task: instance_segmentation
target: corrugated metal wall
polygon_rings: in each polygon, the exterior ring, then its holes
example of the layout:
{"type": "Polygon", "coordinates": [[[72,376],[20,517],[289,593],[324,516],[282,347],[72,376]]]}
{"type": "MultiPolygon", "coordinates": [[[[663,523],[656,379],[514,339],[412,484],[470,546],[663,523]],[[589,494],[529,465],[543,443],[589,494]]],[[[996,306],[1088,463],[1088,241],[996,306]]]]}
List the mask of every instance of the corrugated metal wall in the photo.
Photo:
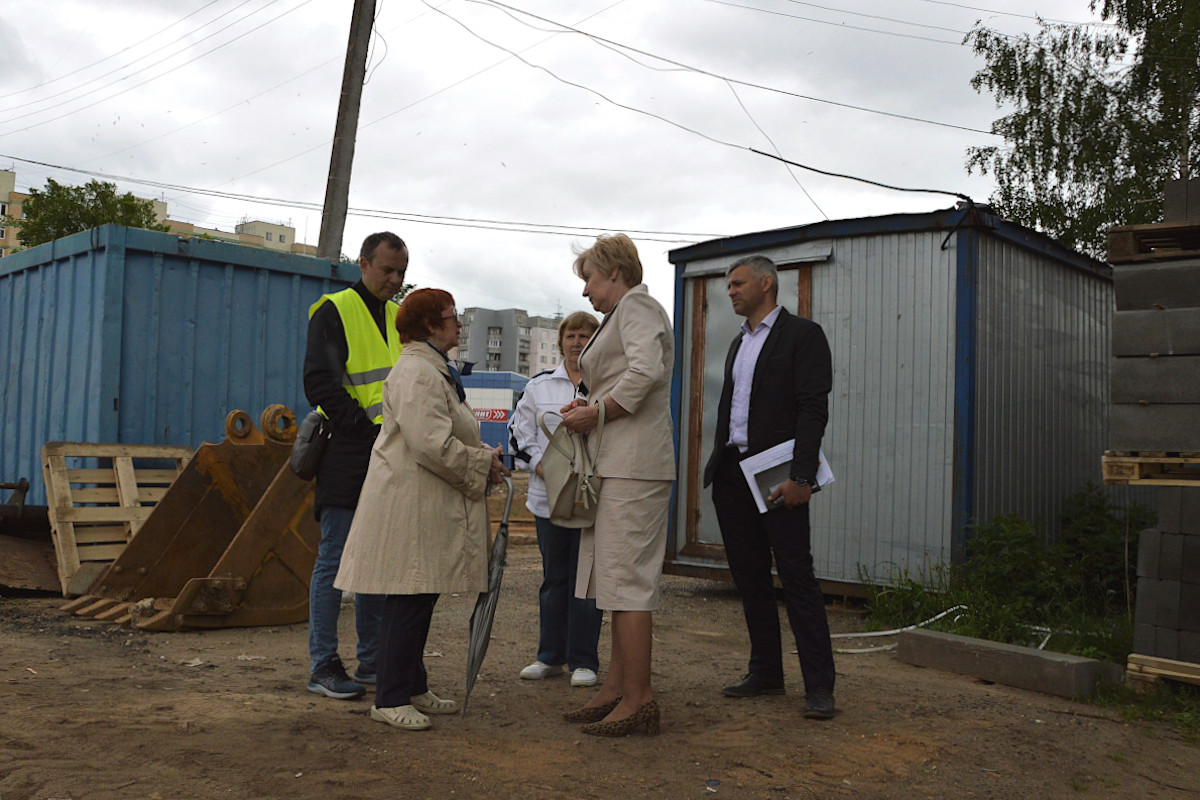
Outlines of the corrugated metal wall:
{"type": "Polygon", "coordinates": [[[834,381],[824,447],[838,480],[812,502],[813,550],[817,575],[822,578],[858,583],[860,563],[873,575],[883,577],[894,567],[918,573],[932,562],[949,559],[953,481],[953,427],[955,254],[953,237],[947,250],[940,250],[944,232],[920,232],[837,238],[830,262],[813,266],[813,318],[825,329],[833,353],[834,381]]]}
{"type": "Polygon", "coordinates": [[[302,416],[308,409],[301,384],[308,307],[324,292],[336,291],[359,277],[357,268],[340,264],[335,275],[328,261],[197,239],[181,239],[169,234],[108,226],[0,259],[0,353],[4,353],[3,414],[0,418],[0,479],[29,478],[35,487],[29,502],[45,502],[40,469],[40,446],[51,440],[182,444],[193,445],[224,439],[224,418],[231,409],[242,408],[256,420],[267,405],[283,402],[302,416]]]}
{"type": "Polygon", "coordinates": [[[1101,456],[1105,449],[1113,294],[1111,280],[1070,266],[1048,256],[984,234],[979,237],[976,349],[974,520],[984,522],[997,515],[1010,513],[1045,524],[1044,530],[1053,535],[1068,498],[1090,480],[1101,484],[1101,456]]]}

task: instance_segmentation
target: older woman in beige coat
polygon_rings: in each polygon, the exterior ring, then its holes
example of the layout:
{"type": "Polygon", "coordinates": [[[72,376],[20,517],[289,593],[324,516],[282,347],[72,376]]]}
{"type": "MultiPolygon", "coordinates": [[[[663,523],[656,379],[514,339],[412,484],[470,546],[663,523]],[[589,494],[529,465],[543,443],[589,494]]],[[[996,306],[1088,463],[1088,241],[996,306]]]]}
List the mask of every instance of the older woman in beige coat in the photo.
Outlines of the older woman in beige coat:
{"type": "Polygon", "coordinates": [[[381,629],[375,704],[370,711],[371,718],[405,730],[423,730],[432,726],[428,714],[455,713],[459,704],[430,692],[423,657],[434,606],[441,592],[485,592],[487,583],[489,525],[484,497],[486,487],[508,473],[499,460],[499,451],[482,445],[478,423],[466,399],[457,371],[451,366],[445,353],[459,344],[460,326],[451,294],[432,288],[409,293],[397,313],[396,324],[404,350],[385,381],[382,428],[373,448],[367,474],[335,583],[336,588],[362,593],[386,595],[381,629]]]}
{"type": "Polygon", "coordinates": [[[584,734],[619,736],[644,728],[650,734],[658,732],[659,709],[650,684],[652,613],[659,606],[659,586],[666,546],[670,498],[675,466],[670,405],[670,382],[674,360],[673,330],[665,309],[651,297],[642,281],[642,268],[635,245],[626,235],[600,236],[593,247],[579,253],[573,268],[585,283],[583,294],[605,318],[580,356],[581,394],[586,388],[586,400],[576,400],[564,411],[562,424],[574,431],[589,434],[589,448],[595,450],[595,471],[603,479],[593,529],[586,530],[581,540],[576,595],[596,598],[597,607],[611,611],[612,642],[609,671],[599,692],[583,707],[564,715],[568,720],[586,722],[584,734]],[[604,405],[605,425],[596,439],[600,403],[604,405]]]}

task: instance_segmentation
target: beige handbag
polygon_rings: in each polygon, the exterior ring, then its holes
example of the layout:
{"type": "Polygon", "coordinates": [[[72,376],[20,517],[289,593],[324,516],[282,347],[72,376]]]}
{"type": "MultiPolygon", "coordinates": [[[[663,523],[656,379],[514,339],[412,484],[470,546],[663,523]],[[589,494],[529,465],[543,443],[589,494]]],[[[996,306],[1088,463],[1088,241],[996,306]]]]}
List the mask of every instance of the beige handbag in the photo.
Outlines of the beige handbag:
{"type": "MultiPolygon", "coordinates": [[[[550,509],[550,523],[567,528],[590,528],[594,523],[602,478],[595,474],[592,459],[588,452],[588,436],[571,432],[560,424],[552,434],[547,426],[544,412],[537,421],[549,440],[541,461],[550,509]]],[[[597,453],[605,420],[604,405],[602,401],[596,406],[600,409],[598,425],[590,435],[595,437],[597,453]]]]}

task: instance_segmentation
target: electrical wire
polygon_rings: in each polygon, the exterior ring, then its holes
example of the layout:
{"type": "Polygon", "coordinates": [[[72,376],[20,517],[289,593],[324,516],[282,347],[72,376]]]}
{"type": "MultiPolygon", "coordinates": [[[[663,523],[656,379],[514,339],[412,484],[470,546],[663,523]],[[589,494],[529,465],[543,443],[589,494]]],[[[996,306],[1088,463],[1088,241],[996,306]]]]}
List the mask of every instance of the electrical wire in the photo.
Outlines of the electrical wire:
{"type": "MultiPolygon", "coordinates": [[[[210,0],[210,2],[142,39],[116,52],[57,77],[42,82],[34,86],[0,95],[0,99],[3,99],[39,89],[99,65],[157,37],[173,27],[217,3],[222,0],[210,0]]],[[[73,48],[79,37],[78,35],[75,40],[66,52],[73,48]]],[[[86,26],[80,30],[80,36],[86,30],[86,26]]],[[[54,71],[52,66],[49,71],[54,71]]]]}
{"type": "MultiPolygon", "coordinates": [[[[186,39],[195,34],[241,7],[249,4],[252,0],[244,0],[239,5],[225,12],[216,18],[155,49],[131,61],[116,67],[102,74],[83,82],[46,96],[0,110],[0,113],[7,113],[22,108],[46,102],[55,98],[81,90],[90,85],[130,67],[186,39]]],[[[187,46],[193,47],[223,32],[265,9],[280,0],[269,0],[267,5],[213,32],[196,42],[187,46]]],[[[73,98],[58,104],[12,119],[19,119],[66,105],[78,98],[73,98]]],[[[156,66],[177,55],[181,51],[176,51],[157,61],[144,67],[140,71],[156,66]]],[[[127,79],[132,76],[126,76],[100,87],[94,91],[99,91],[110,87],[127,79]]],[[[133,45],[108,58],[114,57],[137,45],[133,45]]],[[[97,61],[93,66],[108,59],[97,61]]],[[[139,44],[148,40],[144,39],[139,44]]]]}
{"type": "MultiPolygon", "coordinates": [[[[706,239],[721,238],[729,234],[658,231],[606,226],[575,226],[551,223],[540,223],[480,218],[469,218],[365,208],[349,208],[348,213],[362,217],[402,220],[417,223],[536,234],[572,236],[593,236],[617,230],[621,230],[641,239],[665,242],[693,242],[706,239]]],[[[0,158],[112,181],[118,181],[184,193],[312,211],[322,211],[322,205],[317,203],[205,189],[128,176],[118,176],[98,171],[75,168],[0,153],[0,158]]]]}
{"type": "MultiPolygon", "coordinates": [[[[583,31],[576,28],[511,6],[496,0],[466,0],[471,2],[513,10],[518,13],[559,27],[566,31],[580,35],[597,42],[601,42],[697,73],[738,85],[837,107],[904,120],[992,136],[998,135],[990,131],[846,103],[788,91],[740,80],[648,52],[583,31]]],[[[458,23],[478,38],[499,49],[511,52],[502,46],[488,41],[471,30],[467,26],[445,12],[439,12],[458,23]]],[[[427,5],[427,0],[421,0],[427,5]]],[[[534,67],[548,71],[541,67],[534,67]]]]}
{"type": "MultiPolygon", "coordinates": [[[[95,106],[166,76],[207,56],[253,33],[312,2],[314,0],[303,0],[298,5],[255,27],[213,48],[146,80],[94,101],[84,106],[72,110],[53,118],[32,124],[20,129],[0,133],[0,138],[14,134],[26,132],[34,128],[57,121],[95,106]]],[[[64,103],[52,107],[16,117],[9,121],[20,119],[47,111],[68,104],[64,103]]],[[[172,58],[169,56],[150,66],[154,66],[172,58]]]]}
{"type": "Polygon", "coordinates": [[[941,44],[951,45],[957,47],[961,45],[960,41],[938,39],[929,37],[892,31],[887,31],[814,18],[767,9],[733,3],[726,0],[706,0],[712,3],[747,10],[820,24],[833,26],[845,30],[853,30],[941,44]]]}

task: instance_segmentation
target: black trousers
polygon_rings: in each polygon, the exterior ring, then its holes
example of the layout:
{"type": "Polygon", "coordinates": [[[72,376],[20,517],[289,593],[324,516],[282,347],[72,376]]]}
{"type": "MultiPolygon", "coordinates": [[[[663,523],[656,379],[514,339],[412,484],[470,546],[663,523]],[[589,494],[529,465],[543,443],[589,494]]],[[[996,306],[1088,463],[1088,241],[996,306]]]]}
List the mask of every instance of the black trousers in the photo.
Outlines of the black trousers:
{"type": "Polygon", "coordinates": [[[813,571],[808,504],[793,509],[779,508],[760,515],[741,470],[737,450],[724,456],[714,478],[712,495],[732,577],[740,593],[751,644],[749,671],[769,680],[784,680],[779,616],[772,574],[772,559],[782,584],[785,606],[798,651],[806,692],[834,691],[835,669],[823,593],[813,571]]]}
{"type": "Polygon", "coordinates": [[[386,595],[380,632],[375,707],[380,708],[391,708],[410,704],[411,697],[428,691],[427,673],[423,661],[423,655],[438,594],[416,594],[412,595],[386,595]]]}

